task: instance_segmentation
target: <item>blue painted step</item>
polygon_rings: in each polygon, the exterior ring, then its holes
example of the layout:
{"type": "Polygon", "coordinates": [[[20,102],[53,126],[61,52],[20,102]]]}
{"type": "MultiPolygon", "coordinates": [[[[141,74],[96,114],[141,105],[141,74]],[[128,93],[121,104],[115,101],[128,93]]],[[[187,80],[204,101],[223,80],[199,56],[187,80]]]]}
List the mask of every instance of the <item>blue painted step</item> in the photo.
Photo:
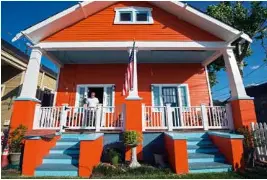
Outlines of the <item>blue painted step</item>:
{"type": "Polygon", "coordinates": [[[35,176],[78,176],[78,167],[75,166],[70,164],[71,165],[61,164],[42,164],[42,165],[37,168],[36,168],[35,172],[35,176]]]}
{"type": "Polygon", "coordinates": [[[187,150],[188,154],[189,172],[192,173],[196,173],[217,172],[224,172],[231,171],[232,169],[231,165],[226,164],[225,161],[225,157],[220,153],[218,148],[213,144],[209,137],[207,133],[188,133],[187,135],[186,133],[187,141],[187,150]]]}
{"type": "Polygon", "coordinates": [[[79,158],[80,144],[78,136],[75,134],[65,134],[63,135],[62,135],[61,139],[57,141],[56,146],[51,149],[50,150],[48,155],[43,158],[43,160],[42,165],[35,169],[35,176],[78,176],[78,168],[79,158]]]}

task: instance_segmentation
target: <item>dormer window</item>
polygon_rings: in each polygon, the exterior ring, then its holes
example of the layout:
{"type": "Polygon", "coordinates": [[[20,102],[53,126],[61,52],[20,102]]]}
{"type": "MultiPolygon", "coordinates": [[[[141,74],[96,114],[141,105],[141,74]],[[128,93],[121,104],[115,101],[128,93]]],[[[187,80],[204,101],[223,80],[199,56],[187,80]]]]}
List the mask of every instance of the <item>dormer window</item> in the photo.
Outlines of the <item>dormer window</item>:
{"type": "Polygon", "coordinates": [[[153,20],[151,11],[153,10],[151,8],[135,7],[127,7],[125,8],[115,8],[115,15],[114,24],[153,24],[153,20]]]}

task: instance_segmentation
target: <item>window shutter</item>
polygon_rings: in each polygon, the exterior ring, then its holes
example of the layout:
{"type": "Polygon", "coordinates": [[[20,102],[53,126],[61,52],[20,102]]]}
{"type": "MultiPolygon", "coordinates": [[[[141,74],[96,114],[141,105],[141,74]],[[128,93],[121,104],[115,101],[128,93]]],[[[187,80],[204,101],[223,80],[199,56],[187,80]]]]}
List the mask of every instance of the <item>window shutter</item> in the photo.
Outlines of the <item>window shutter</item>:
{"type": "Polygon", "coordinates": [[[182,106],[184,107],[188,107],[188,101],[187,97],[188,97],[186,86],[181,86],[180,88],[181,98],[182,106]]]}
{"type": "Polygon", "coordinates": [[[152,87],[153,97],[152,96],[153,100],[152,98],[153,104],[151,105],[156,106],[160,106],[160,87],[158,86],[153,85],[152,87]]]}

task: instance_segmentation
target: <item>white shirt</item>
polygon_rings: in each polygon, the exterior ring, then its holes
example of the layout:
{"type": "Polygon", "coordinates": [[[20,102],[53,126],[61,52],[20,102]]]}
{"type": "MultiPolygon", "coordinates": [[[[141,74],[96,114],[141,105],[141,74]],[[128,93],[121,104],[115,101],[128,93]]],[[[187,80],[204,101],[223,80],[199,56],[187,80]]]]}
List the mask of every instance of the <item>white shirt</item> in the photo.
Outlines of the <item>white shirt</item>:
{"type": "Polygon", "coordinates": [[[95,98],[87,98],[86,104],[87,102],[88,106],[89,107],[95,107],[98,106],[96,105],[100,103],[99,102],[98,98],[94,97],[95,98]]]}

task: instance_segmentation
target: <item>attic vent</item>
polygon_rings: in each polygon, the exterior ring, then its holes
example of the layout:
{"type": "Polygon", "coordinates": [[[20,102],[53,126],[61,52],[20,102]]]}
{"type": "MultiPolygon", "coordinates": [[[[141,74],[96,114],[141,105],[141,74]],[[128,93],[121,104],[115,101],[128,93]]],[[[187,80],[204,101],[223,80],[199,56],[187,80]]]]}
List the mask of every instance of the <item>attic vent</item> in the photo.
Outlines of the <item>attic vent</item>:
{"type": "Polygon", "coordinates": [[[152,12],[152,8],[136,7],[126,7],[122,8],[115,8],[115,15],[114,24],[153,24],[152,12]]]}

